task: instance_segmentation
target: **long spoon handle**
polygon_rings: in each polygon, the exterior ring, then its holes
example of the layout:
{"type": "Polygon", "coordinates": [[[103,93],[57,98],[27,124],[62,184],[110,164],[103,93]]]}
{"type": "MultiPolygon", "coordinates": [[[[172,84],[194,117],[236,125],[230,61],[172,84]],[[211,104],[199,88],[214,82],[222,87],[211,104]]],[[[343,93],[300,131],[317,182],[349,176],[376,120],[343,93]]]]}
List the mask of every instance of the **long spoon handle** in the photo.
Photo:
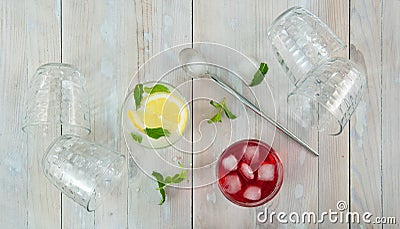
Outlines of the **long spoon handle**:
{"type": "Polygon", "coordinates": [[[258,107],[251,102],[240,94],[238,92],[222,81],[218,79],[214,76],[210,74],[208,74],[210,78],[222,88],[232,95],[240,101],[246,106],[279,129],[291,138],[307,149],[314,154],[314,155],[319,156],[318,152],[312,148],[289,130],[273,119],[271,118],[267,115],[258,107]]]}

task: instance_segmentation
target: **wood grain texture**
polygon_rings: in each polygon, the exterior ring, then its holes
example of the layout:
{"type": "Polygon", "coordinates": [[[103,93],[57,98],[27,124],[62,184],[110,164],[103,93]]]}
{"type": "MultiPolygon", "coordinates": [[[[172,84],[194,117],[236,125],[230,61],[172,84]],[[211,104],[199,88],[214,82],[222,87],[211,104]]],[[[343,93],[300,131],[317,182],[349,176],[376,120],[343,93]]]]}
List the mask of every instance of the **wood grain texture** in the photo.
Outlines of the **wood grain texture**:
{"type": "MultiPolygon", "coordinates": [[[[28,201],[28,228],[58,228],[61,224],[61,205],[60,201],[61,197],[60,193],[45,177],[42,169],[41,162],[48,146],[55,138],[61,135],[61,126],[50,125],[47,130],[43,130],[42,127],[33,127],[31,131],[28,135],[27,147],[28,151],[28,181],[27,185],[28,201]]],[[[50,62],[60,62],[61,52],[61,37],[60,18],[58,1],[26,1],[25,6],[27,29],[27,47],[24,53],[27,63],[27,74],[28,80],[32,79],[37,68],[41,65],[50,62]]]]}
{"type": "MultiPolygon", "coordinates": [[[[125,94],[126,86],[131,78],[136,66],[137,58],[135,54],[137,47],[135,41],[135,34],[136,28],[135,19],[135,15],[131,13],[134,8],[134,1],[123,1],[119,4],[114,4],[110,1],[106,1],[104,7],[106,16],[103,20],[101,27],[102,38],[106,44],[106,55],[102,57],[102,62],[101,73],[106,78],[111,77],[114,81],[110,94],[115,96],[109,97],[103,104],[105,110],[112,106],[114,110],[108,111],[113,114],[104,116],[104,120],[108,123],[107,128],[107,139],[104,144],[123,153],[126,157],[128,163],[129,157],[126,148],[126,146],[120,133],[121,105],[125,98],[125,94]]],[[[127,170],[118,188],[114,189],[108,199],[95,213],[95,222],[96,228],[124,228],[128,227],[128,221],[127,217],[128,213],[128,165],[126,163],[127,170]]]]}
{"type": "Polygon", "coordinates": [[[400,97],[399,93],[400,87],[400,65],[398,60],[400,57],[400,41],[399,37],[400,25],[400,16],[398,12],[400,5],[400,1],[384,1],[382,13],[382,54],[382,95],[381,99],[382,105],[382,189],[383,207],[382,215],[388,217],[396,216],[397,220],[396,225],[387,225],[383,228],[398,228],[399,224],[400,210],[400,199],[398,195],[400,188],[400,169],[398,163],[400,155],[399,153],[398,144],[400,137],[399,133],[400,127],[400,97]]]}
{"type": "MultiPolygon", "coordinates": [[[[133,17],[129,12],[133,9],[133,3],[126,1],[116,5],[109,1],[90,1],[82,4],[78,1],[63,2],[63,61],[78,66],[84,75],[88,83],[89,99],[91,103],[92,133],[90,139],[111,149],[121,151],[126,154],[125,147],[120,147],[123,142],[120,133],[120,108],[125,96],[126,86],[136,62],[134,53],[136,43],[132,41],[135,28],[133,17]]],[[[89,213],[66,200],[63,204],[64,228],[81,227],[89,228],[93,227],[100,228],[123,228],[127,227],[127,174],[125,174],[117,188],[113,190],[101,206],[93,213],[89,213]]]]}
{"type": "MultiPolygon", "coordinates": [[[[62,6],[62,62],[76,66],[80,70],[87,82],[90,106],[91,129],[92,133],[88,137],[91,141],[95,140],[97,135],[101,136],[106,126],[101,116],[106,113],[100,102],[97,98],[105,99],[104,94],[101,94],[96,98],[96,87],[93,83],[97,81],[101,81],[103,77],[97,75],[100,68],[101,56],[104,55],[103,49],[97,49],[96,47],[105,45],[101,39],[99,28],[100,18],[105,15],[101,10],[103,8],[102,2],[98,3],[99,8],[95,8],[93,2],[87,1],[82,3],[79,1],[63,1],[62,6]],[[98,121],[100,125],[96,125],[98,121]]],[[[63,195],[62,200],[62,228],[81,228],[79,227],[91,228],[95,228],[95,212],[87,212],[86,209],[78,205],[74,201],[63,195]]],[[[112,86],[112,80],[101,86],[103,90],[109,93],[112,86]]]]}
{"type": "MultiPolygon", "coordinates": [[[[399,222],[395,225],[357,224],[314,224],[281,224],[275,220],[273,224],[257,222],[256,215],[266,208],[270,211],[297,212],[312,211],[318,213],[336,209],[336,202],[345,200],[352,212],[372,212],[372,221],[377,216],[395,216],[400,220],[400,200],[397,193],[400,188],[398,141],[400,126],[400,74],[399,0],[325,0],[247,1],[175,0],[171,1],[153,0],[36,0],[5,0],[0,3],[0,228],[226,228],[398,228],[399,222]],[[274,98],[274,107],[268,99],[259,100],[262,109],[286,126],[319,151],[321,156],[317,158],[278,131],[274,140],[270,142],[281,157],[285,167],[284,183],[280,192],[271,202],[257,208],[243,208],[230,203],[221,193],[216,183],[199,188],[189,189],[168,188],[167,202],[161,206],[157,205],[159,198],[154,181],[141,171],[129,155],[120,128],[120,113],[126,90],[137,69],[154,55],[173,46],[194,41],[207,41],[220,43],[238,50],[255,60],[268,62],[270,69],[266,79],[274,98]],[[37,127],[30,136],[20,131],[25,112],[24,102],[29,82],[38,66],[48,62],[61,62],[73,64],[80,68],[87,81],[92,112],[92,133],[87,139],[126,154],[128,171],[120,185],[96,211],[91,213],[64,196],[45,178],[40,163],[48,144],[62,132],[60,126],[53,127],[44,132],[37,127]],[[367,79],[365,94],[345,131],[339,137],[332,137],[302,128],[294,121],[286,100],[287,95],[293,88],[273,55],[266,33],[273,19],[288,8],[296,5],[303,6],[317,15],[350,46],[338,54],[359,64],[366,71],[367,79]]],[[[198,129],[208,133],[208,123],[200,124],[208,115],[208,103],[196,102],[191,104],[194,126],[188,129],[186,137],[196,140],[202,136],[198,129]]],[[[199,96],[218,96],[224,93],[213,87],[211,81],[195,81],[180,91],[188,98],[199,96]]],[[[182,159],[185,166],[200,166],[215,159],[226,145],[221,143],[202,154],[193,154],[194,162],[189,156],[182,159]]],[[[262,126],[268,130],[262,137],[269,139],[273,127],[250,117],[254,124],[253,137],[262,126]]],[[[232,140],[241,138],[241,132],[226,129],[219,134],[225,135],[233,133],[232,140]]],[[[260,86],[252,89],[263,98],[268,98],[268,90],[260,86]]],[[[203,174],[193,172],[193,187],[205,179],[203,174]]],[[[244,114],[248,112],[233,100],[229,100],[237,113],[244,114]]],[[[180,75],[176,74],[167,79],[172,83],[182,82],[180,75]]],[[[165,159],[172,159],[177,152],[168,149],[164,155],[165,159]]],[[[138,78],[138,82],[144,82],[155,78],[145,75],[138,78]]],[[[192,143],[194,152],[206,145],[192,143]]],[[[244,87],[239,89],[247,96],[252,96],[244,87]]]]}
{"type": "MultiPolygon", "coordinates": [[[[191,26],[192,8],[192,2],[187,0],[183,1],[177,0],[172,1],[150,0],[136,1],[131,11],[135,15],[134,22],[136,25],[136,30],[131,42],[136,42],[137,46],[135,53],[137,57],[137,68],[150,59],[153,55],[177,45],[191,42],[192,32],[191,26]]],[[[191,189],[167,188],[167,200],[162,206],[158,205],[160,199],[160,195],[156,189],[156,182],[148,175],[139,169],[135,172],[136,165],[130,160],[129,168],[132,172],[129,177],[128,206],[128,228],[191,228],[191,189]]],[[[137,79],[135,78],[133,83],[158,80],[161,76],[144,74],[137,79]]],[[[175,151],[172,149],[159,150],[160,154],[171,159],[175,151]],[[171,151],[169,155],[167,151],[171,151]]],[[[190,166],[191,158],[188,157],[182,160],[185,167],[190,166]]],[[[175,77],[166,79],[172,84],[177,84],[180,80],[175,77]]],[[[185,90],[181,91],[186,98],[190,98],[190,91],[185,90]]],[[[168,166],[164,164],[159,164],[157,168],[161,170],[168,166]]],[[[131,72],[132,77],[135,72],[131,72]]],[[[150,173],[153,171],[145,171],[150,173]]]]}
{"type": "MultiPolygon", "coordinates": [[[[349,177],[349,165],[351,153],[349,150],[349,131],[350,125],[348,124],[339,136],[329,136],[323,133],[319,134],[319,150],[320,154],[319,161],[319,186],[318,190],[319,208],[319,212],[327,212],[330,208],[334,211],[337,210],[337,205],[338,201],[344,201],[349,205],[349,177]]],[[[318,1],[318,15],[346,44],[349,44],[349,27],[350,23],[349,14],[349,2],[344,0],[338,1],[333,1],[328,0],[324,1],[318,1]]],[[[325,220],[324,224],[320,225],[320,228],[349,228],[346,224],[331,223],[325,220]]],[[[347,45],[347,48],[336,54],[345,58],[348,58],[348,52],[349,48],[347,45]]]]}
{"type": "MultiPolygon", "coordinates": [[[[318,171],[319,159],[295,142],[280,132],[277,137],[279,144],[284,147],[281,151],[286,154],[285,173],[285,182],[280,194],[280,201],[276,212],[283,211],[288,213],[292,212],[296,212],[300,214],[303,212],[318,212],[318,181],[319,177],[318,171]]],[[[271,83],[280,82],[277,86],[274,94],[276,98],[280,98],[276,105],[280,111],[277,119],[283,119],[287,127],[299,136],[313,148],[318,150],[318,132],[310,130],[299,125],[294,119],[295,114],[287,104],[287,95],[295,88],[285,75],[284,72],[277,62],[274,56],[273,65],[279,67],[274,78],[269,79],[271,83]]],[[[287,1],[286,6],[282,2],[282,5],[278,5],[280,9],[278,13],[275,17],[288,8],[295,6],[301,6],[309,10],[315,14],[317,14],[318,1],[287,1]]],[[[290,222],[287,226],[290,228],[301,226],[308,228],[318,228],[317,224],[301,224],[297,225],[290,222]]],[[[273,223],[272,227],[281,228],[281,224],[273,223]]],[[[275,3],[273,9],[278,8],[275,3]]]]}
{"type": "MultiPolygon", "coordinates": [[[[350,140],[351,138],[350,151],[351,155],[350,162],[350,180],[351,200],[350,207],[351,211],[362,213],[367,211],[376,216],[381,216],[382,212],[381,168],[382,156],[381,148],[382,144],[381,133],[381,82],[382,78],[381,69],[381,41],[380,37],[381,31],[381,2],[377,1],[351,1],[350,12],[350,59],[361,66],[366,75],[366,86],[364,90],[364,96],[355,112],[351,121],[350,132],[350,140]]],[[[361,222],[361,224],[353,224],[352,227],[359,228],[363,226],[367,228],[372,226],[361,222]]]]}
{"type": "MultiPolygon", "coordinates": [[[[254,29],[256,25],[255,6],[256,2],[224,1],[194,1],[194,14],[193,35],[194,41],[203,41],[214,42],[231,47],[250,55],[254,55],[255,46],[254,29]]],[[[255,209],[249,208],[238,207],[231,203],[224,197],[219,189],[218,185],[215,180],[212,184],[199,188],[194,189],[193,228],[254,228],[256,224],[255,217],[255,209]]],[[[217,123],[213,131],[205,129],[201,130],[207,134],[211,133],[215,134],[216,138],[212,143],[202,138],[202,144],[195,145],[194,150],[196,152],[206,149],[194,156],[194,165],[198,167],[204,166],[213,162],[210,158],[217,159],[226,147],[240,139],[244,139],[241,133],[246,133],[254,137],[256,130],[248,128],[246,120],[233,120],[231,125],[229,120],[224,119],[222,124],[217,123]],[[212,144],[210,148],[205,149],[208,144],[212,144]],[[241,123],[233,124],[240,121],[241,123]],[[230,136],[229,140],[226,136],[230,136]]],[[[204,98],[219,101],[225,96],[228,100],[229,107],[240,107],[240,105],[230,96],[216,85],[209,81],[200,80],[194,83],[194,98],[204,98]]],[[[200,101],[194,104],[194,118],[195,122],[194,127],[201,127],[201,121],[211,117],[210,106],[207,101],[200,101]]],[[[194,182],[201,179],[201,173],[194,173],[194,182]]],[[[247,112],[243,110],[238,114],[238,119],[244,116],[247,112]]],[[[225,81],[232,82],[228,77],[224,77],[225,81]]],[[[215,165],[208,169],[215,171],[215,165]]],[[[203,123],[208,126],[202,128],[209,128],[210,124],[203,123]]],[[[240,88],[242,85],[233,85],[240,88]]],[[[238,91],[244,93],[243,89],[238,91]]]]}
{"type": "MultiPolygon", "coordinates": [[[[293,129],[288,118],[288,109],[286,97],[290,90],[290,84],[279,64],[275,58],[270,41],[266,37],[268,29],[275,18],[289,8],[291,3],[287,1],[257,1],[256,15],[258,15],[255,19],[257,26],[257,44],[256,55],[259,60],[265,60],[268,64],[270,68],[266,76],[266,80],[270,86],[274,100],[274,105],[271,107],[271,101],[266,101],[261,105],[264,111],[288,128],[298,134],[300,133],[293,129]]],[[[294,197],[296,184],[303,185],[302,179],[298,180],[293,176],[295,170],[289,169],[292,163],[297,167],[301,165],[298,160],[294,159],[299,156],[299,151],[300,147],[295,144],[291,143],[288,137],[278,130],[275,130],[275,137],[272,146],[278,153],[281,159],[285,169],[284,179],[282,187],[277,196],[270,202],[257,208],[256,214],[259,214],[267,209],[269,213],[283,211],[288,212],[292,208],[297,211],[301,208],[299,200],[304,199],[303,192],[300,196],[294,197]]],[[[256,228],[279,228],[281,225],[275,220],[271,222],[268,218],[268,222],[256,222],[256,228]]],[[[258,88],[258,94],[266,88],[258,88]]],[[[302,151],[302,156],[307,157],[306,152],[302,151]]],[[[268,125],[264,128],[273,128],[268,125]]],[[[305,205],[312,207],[309,203],[305,205]]],[[[308,138],[303,139],[308,142],[308,138]]],[[[302,160],[303,164],[306,161],[302,160]]]]}
{"type": "MultiPolygon", "coordinates": [[[[204,1],[195,6],[194,29],[194,36],[195,40],[216,42],[228,45],[235,48],[256,59],[266,61],[271,66],[267,77],[267,81],[271,89],[276,102],[260,99],[263,110],[271,116],[277,118],[282,124],[287,125],[287,108],[286,97],[290,89],[289,83],[272,53],[270,45],[266,38],[266,32],[273,19],[289,7],[293,5],[298,5],[298,2],[283,3],[259,1],[250,3],[222,2],[217,5],[204,1]],[[227,9],[222,13],[217,9],[221,8],[227,9]],[[256,34],[251,34],[254,27],[256,28],[256,34]]],[[[262,227],[275,228],[280,226],[276,222],[272,224],[264,224],[256,221],[256,215],[267,208],[269,212],[289,211],[294,210],[298,212],[307,211],[313,211],[318,212],[318,203],[315,198],[318,192],[317,183],[318,160],[295,143],[290,141],[285,135],[278,131],[273,142],[273,147],[279,152],[285,167],[285,180],[282,189],[276,198],[268,204],[261,206],[255,211],[249,209],[245,210],[226,206],[213,206],[210,196],[214,196],[214,204],[227,201],[222,195],[218,194],[219,190],[215,183],[212,187],[205,187],[200,190],[195,190],[194,208],[195,226],[202,228],[209,227],[256,227],[262,227]],[[214,210],[210,212],[204,209],[228,209],[230,210],[214,210]],[[237,217],[240,213],[242,217],[237,217]]],[[[316,135],[298,127],[292,120],[290,126],[310,144],[316,146],[316,135]]],[[[261,87],[255,87],[254,91],[261,96],[267,88],[261,87]]],[[[264,128],[273,128],[269,125],[265,124],[264,128]]]]}
{"type": "Polygon", "coordinates": [[[26,135],[22,133],[21,128],[25,107],[24,101],[25,89],[27,86],[27,59],[22,55],[13,55],[16,53],[24,53],[27,49],[27,27],[24,2],[6,1],[1,1],[0,6],[0,107],[2,111],[0,115],[0,212],[0,228],[27,228],[28,222],[28,206],[27,191],[28,171],[26,140],[26,135]]]}

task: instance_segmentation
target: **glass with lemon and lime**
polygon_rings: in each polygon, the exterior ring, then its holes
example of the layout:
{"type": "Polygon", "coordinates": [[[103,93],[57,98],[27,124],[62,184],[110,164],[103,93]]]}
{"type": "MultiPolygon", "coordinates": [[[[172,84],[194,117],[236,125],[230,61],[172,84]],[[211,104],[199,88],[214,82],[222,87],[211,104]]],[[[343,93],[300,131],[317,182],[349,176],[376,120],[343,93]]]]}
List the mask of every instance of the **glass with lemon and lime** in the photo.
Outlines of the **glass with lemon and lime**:
{"type": "Polygon", "coordinates": [[[177,141],[182,137],[187,125],[189,117],[189,110],[187,102],[177,89],[168,83],[160,82],[149,82],[136,85],[133,92],[126,102],[126,106],[123,112],[126,118],[125,123],[130,126],[130,136],[132,140],[148,148],[162,148],[171,145],[177,141]]]}

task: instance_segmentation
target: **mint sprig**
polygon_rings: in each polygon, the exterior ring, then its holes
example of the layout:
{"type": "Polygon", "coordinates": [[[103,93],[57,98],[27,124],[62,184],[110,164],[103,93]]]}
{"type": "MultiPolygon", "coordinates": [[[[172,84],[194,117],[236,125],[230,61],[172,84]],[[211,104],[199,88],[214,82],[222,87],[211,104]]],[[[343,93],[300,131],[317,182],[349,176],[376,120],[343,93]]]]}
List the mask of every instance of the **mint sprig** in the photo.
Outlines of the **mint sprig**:
{"type": "Polygon", "coordinates": [[[179,174],[175,174],[174,176],[168,176],[164,178],[163,175],[155,171],[154,170],[152,174],[153,176],[157,181],[158,185],[157,191],[158,189],[161,195],[161,199],[159,205],[161,205],[165,202],[166,196],[166,194],[165,187],[172,184],[177,184],[181,182],[186,179],[187,179],[187,176],[188,170],[184,170],[182,165],[179,161],[178,163],[181,170],[179,174]]]}
{"type": "Polygon", "coordinates": [[[222,122],[222,113],[226,113],[225,114],[228,119],[235,119],[237,116],[232,113],[228,108],[226,104],[226,100],[224,97],[223,100],[219,103],[212,100],[210,102],[211,105],[217,109],[218,109],[218,111],[213,117],[208,120],[208,123],[218,122],[222,122]]]}
{"type": "Polygon", "coordinates": [[[265,76],[269,69],[267,64],[265,63],[261,63],[259,68],[256,73],[255,73],[251,82],[249,85],[250,87],[255,86],[261,83],[263,80],[265,76]]]}

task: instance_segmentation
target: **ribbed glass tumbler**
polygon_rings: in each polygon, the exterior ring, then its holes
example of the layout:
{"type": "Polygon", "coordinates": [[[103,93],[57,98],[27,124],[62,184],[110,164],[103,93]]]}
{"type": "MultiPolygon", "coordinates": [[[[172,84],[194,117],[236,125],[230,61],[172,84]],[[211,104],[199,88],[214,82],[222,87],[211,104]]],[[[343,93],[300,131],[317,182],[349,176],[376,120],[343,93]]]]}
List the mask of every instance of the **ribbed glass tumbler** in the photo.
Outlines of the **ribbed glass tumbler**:
{"type": "Polygon", "coordinates": [[[77,68],[71,65],[59,63],[50,63],[40,66],[37,70],[30,83],[27,99],[26,115],[23,130],[29,132],[32,127],[38,127],[44,130],[52,126],[60,126],[63,134],[71,134],[80,136],[89,134],[91,130],[90,125],[90,111],[86,86],[86,82],[82,75],[77,68]]]}
{"type": "Polygon", "coordinates": [[[125,156],[114,151],[82,139],[76,136],[70,135],[64,135],[54,141],[50,146],[42,161],[43,170],[46,176],[59,190],[79,204],[83,206],[89,211],[93,211],[105,197],[118,183],[125,169],[125,156]]]}
{"type": "Polygon", "coordinates": [[[362,92],[365,85],[365,75],[357,69],[355,65],[349,60],[341,58],[328,59],[324,65],[323,65],[308,74],[307,78],[300,82],[294,90],[288,95],[288,102],[289,106],[292,110],[297,121],[305,127],[315,127],[324,132],[334,135],[340,134],[347,123],[362,97],[362,92]]]}
{"type": "Polygon", "coordinates": [[[327,60],[333,53],[346,47],[346,46],[331,29],[316,16],[307,10],[301,7],[292,7],[283,13],[274,20],[268,31],[268,37],[272,44],[273,51],[279,63],[291,81],[295,85],[305,78],[307,73],[319,66],[321,62],[327,60]]]}

